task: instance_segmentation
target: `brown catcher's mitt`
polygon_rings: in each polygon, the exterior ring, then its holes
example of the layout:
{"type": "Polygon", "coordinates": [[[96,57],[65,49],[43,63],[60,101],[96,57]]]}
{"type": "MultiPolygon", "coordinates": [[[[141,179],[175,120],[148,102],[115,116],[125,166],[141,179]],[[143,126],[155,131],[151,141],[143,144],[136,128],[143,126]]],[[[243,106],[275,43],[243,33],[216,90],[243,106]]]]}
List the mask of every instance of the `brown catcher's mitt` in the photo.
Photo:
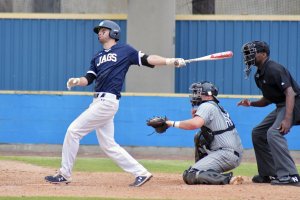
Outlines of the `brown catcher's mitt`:
{"type": "Polygon", "coordinates": [[[154,131],[160,134],[166,132],[167,129],[169,128],[167,124],[166,123],[167,119],[168,121],[167,117],[162,117],[156,116],[158,117],[149,118],[151,119],[147,120],[147,125],[152,127],[156,130],[154,131]]]}

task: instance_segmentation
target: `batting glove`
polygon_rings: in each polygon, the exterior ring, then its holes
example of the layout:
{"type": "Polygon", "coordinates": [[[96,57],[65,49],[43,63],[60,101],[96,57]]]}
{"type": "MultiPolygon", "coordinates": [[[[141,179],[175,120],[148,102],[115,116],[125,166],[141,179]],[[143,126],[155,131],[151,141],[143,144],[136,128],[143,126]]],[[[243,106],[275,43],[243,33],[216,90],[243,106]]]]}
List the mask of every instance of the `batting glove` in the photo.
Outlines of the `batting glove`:
{"type": "Polygon", "coordinates": [[[174,66],[179,68],[180,67],[186,66],[186,63],[184,59],[180,58],[167,58],[166,61],[166,65],[170,66],[174,66]]]}
{"type": "Polygon", "coordinates": [[[175,67],[179,67],[177,68],[181,67],[186,66],[186,63],[184,59],[180,58],[176,58],[175,62],[174,63],[175,67]]]}
{"type": "Polygon", "coordinates": [[[71,88],[79,84],[80,80],[80,78],[70,78],[67,83],[67,86],[68,90],[71,90],[71,88]]]}

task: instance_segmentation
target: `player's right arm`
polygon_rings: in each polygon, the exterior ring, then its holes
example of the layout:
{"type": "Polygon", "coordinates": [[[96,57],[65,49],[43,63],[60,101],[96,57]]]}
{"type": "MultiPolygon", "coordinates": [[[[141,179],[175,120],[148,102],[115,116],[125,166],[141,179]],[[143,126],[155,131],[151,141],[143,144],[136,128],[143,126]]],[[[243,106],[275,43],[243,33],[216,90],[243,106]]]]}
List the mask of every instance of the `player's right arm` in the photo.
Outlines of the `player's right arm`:
{"type": "Polygon", "coordinates": [[[82,77],[78,78],[69,78],[67,82],[67,86],[68,90],[71,90],[72,87],[77,86],[86,86],[88,82],[86,78],[85,77],[82,77]]]}
{"type": "Polygon", "coordinates": [[[93,73],[87,73],[84,77],[74,78],[70,78],[67,83],[67,86],[68,90],[71,90],[72,87],[77,86],[85,86],[89,85],[93,82],[96,77],[93,73]]]}
{"type": "Polygon", "coordinates": [[[244,99],[237,103],[239,104],[236,105],[241,106],[242,106],[251,107],[249,106],[256,107],[264,107],[272,103],[267,99],[264,97],[262,97],[262,98],[256,101],[251,101],[247,99],[244,99]]]}

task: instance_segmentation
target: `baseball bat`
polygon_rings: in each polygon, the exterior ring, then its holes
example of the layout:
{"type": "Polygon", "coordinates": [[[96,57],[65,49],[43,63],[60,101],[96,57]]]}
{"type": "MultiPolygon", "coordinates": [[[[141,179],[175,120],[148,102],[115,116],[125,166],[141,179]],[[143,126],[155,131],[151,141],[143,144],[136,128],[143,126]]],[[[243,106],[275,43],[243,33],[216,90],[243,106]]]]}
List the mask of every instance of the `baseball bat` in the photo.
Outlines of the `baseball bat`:
{"type": "Polygon", "coordinates": [[[186,63],[188,63],[200,61],[204,61],[217,60],[231,58],[233,56],[233,52],[231,51],[224,51],[226,52],[221,52],[212,54],[205,56],[197,58],[185,60],[186,63]]]}

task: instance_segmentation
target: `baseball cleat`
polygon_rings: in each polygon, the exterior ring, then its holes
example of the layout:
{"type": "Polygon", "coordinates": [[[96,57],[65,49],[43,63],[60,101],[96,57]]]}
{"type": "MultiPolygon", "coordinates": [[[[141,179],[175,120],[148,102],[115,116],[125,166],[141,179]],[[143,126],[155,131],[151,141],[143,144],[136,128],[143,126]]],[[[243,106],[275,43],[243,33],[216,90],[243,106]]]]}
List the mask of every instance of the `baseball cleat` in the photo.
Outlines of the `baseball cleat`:
{"type": "Polygon", "coordinates": [[[71,178],[67,178],[62,175],[63,174],[58,173],[52,176],[46,176],[45,179],[47,182],[54,184],[64,183],[67,184],[71,182],[71,178]]]}
{"type": "Polygon", "coordinates": [[[275,179],[271,181],[271,185],[287,185],[300,186],[299,177],[300,176],[284,176],[286,177],[282,177],[278,179],[275,179]]]}
{"type": "Polygon", "coordinates": [[[128,186],[137,187],[141,186],[152,178],[152,174],[150,173],[146,174],[148,175],[142,176],[137,176],[134,182],[128,186]]]}
{"type": "Polygon", "coordinates": [[[244,180],[242,177],[243,176],[236,176],[232,177],[229,183],[229,184],[234,185],[238,185],[243,184],[244,180]]]}
{"type": "Polygon", "coordinates": [[[276,177],[270,176],[264,176],[256,175],[252,178],[252,182],[255,183],[269,183],[273,180],[277,178],[276,177]]]}

